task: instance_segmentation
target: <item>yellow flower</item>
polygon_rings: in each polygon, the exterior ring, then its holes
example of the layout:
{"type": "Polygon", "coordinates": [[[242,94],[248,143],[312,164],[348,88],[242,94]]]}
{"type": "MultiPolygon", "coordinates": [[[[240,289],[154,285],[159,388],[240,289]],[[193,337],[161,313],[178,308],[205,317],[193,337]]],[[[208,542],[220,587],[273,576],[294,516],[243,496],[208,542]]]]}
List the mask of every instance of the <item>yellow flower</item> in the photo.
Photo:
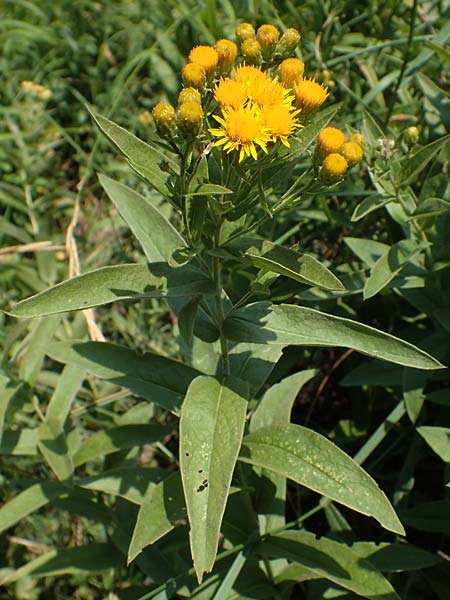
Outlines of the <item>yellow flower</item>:
{"type": "Polygon", "coordinates": [[[304,79],[295,84],[296,106],[302,110],[302,116],[307,116],[322,105],[328,95],[327,88],[320,84],[312,80],[304,79]]]}
{"type": "Polygon", "coordinates": [[[325,159],[322,165],[321,175],[328,180],[335,180],[343,176],[348,168],[348,164],[345,158],[341,155],[337,153],[330,153],[325,159]]]}
{"type": "Polygon", "coordinates": [[[198,89],[202,89],[206,82],[206,74],[205,70],[203,66],[197,63],[188,63],[183,67],[182,72],[182,76],[185,86],[192,87],[198,89]]]}
{"type": "Polygon", "coordinates": [[[138,117],[139,122],[143,125],[148,126],[153,124],[154,120],[151,114],[148,110],[144,110],[138,117]]]}
{"type": "Polygon", "coordinates": [[[201,104],[201,95],[198,90],[192,87],[186,87],[181,90],[178,97],[178,104],[180,105],[186,102],[196,102],[201,104]]]}
{"type": "Polygon", "coordinates": [[[293,88],[295,83],[297,83],[302,79],[304,71],[304,62],[297,58],[289,58],[282,61],[279,67],[279,72],[281,81],[285,87],[293,88]]]}
{"type": "Polygon", "coordinates": [[[258,81],[264,80],[266,81],[270,79],[268,75],[259,68],[254,66],[246,65],[237,67],[234,71],[234,79],[239,82],[250,86],[253,82],[258,81]]]}
{"type": "Polygon", "coordinates": [[[248,92],[250,98],[261,107],[266,107],[276,105],[281,105],[284,103],[291,104],[291,100],[289,99],[287,90],[279,83],[271,79],[265,80],[257,80],[252,82],[248,87],[249,91],[248,92]]]}
{"type": "Polygon", "coordinates": [[[362,147],[358,143],[349,141],[343,144],[340,153],[347,161],[350,168],[351,167],[357,164],[362,160],[363,156],[363,151],[362,147]]]}
{"type": "Polygon", "coordinates": [[[238,49],[236,44],[230,40],[226,39],[221,39],[216,42],[215,48],[217,52],[218,56],[218,67],[221,74],[228,74],[232,67],[236,58],[238,49]]]}
{"type": "Polygon", "coordinates": [[[265,152],[267,152],[267,144],[272,137],[264,123],[264,118],[254,105],[250,104],[236,109],[232,108],[225,108],[222,112],[223,117],[213,116],[221,126],[220,128],[213,128],[209,130],[212,135],[219,138],[215,143],[216,146],[223,145],[223,149],[229,152],[234,150],[239,151],[239,163],[247,156],[251,156],[257,160],[257,153],[256,146],[258,146],[265,152]]]}
{"type": "Polygon", "coordinates": [[[213,76],[218,63],[219,56],[216,50],[212,46],[200,45],[192,48],[189,54],[189,59],[191,63],[199,64],[204,68],[207,78],[209,79],[213,76]]]}
{"type": "Polygon", "coordinates": [[[247,91],[244,85],[237,81],[227,78],[221,80],[216,86],[214,90],[214,97],[221,107],[230,107],[237,108],[244,105],[248,97],[247,91]]]}
{"type": "Polygon", "coordinates": [[[298,110],[292,111],[286,105],[279,105],[270,107],[263,111],[263,113],[265,124],[268,128],[274,142],[275,141],[280,140],[285,146],[290,147],[288,137],[294,133],[299,126],[297,119],[298,110]]]}
{"type": "Polygon", "coordinates": [[[44,86],[40,85],[41,84],[36,84],[32,81],[24,80],[21,84],[22,89],[27,93],[40,99],[41,100],[48,100],[52,94],[50,90],[44,86]]]}
{"type": "Polygon", "coordinates": [[[337,128],[331,127],[326,127],[320,131],[317,140],[316,153],[321,157],[325,156],[332,153],[336,153],[340,151],[345,141],[345,137],[343,132],[337,128]]]}

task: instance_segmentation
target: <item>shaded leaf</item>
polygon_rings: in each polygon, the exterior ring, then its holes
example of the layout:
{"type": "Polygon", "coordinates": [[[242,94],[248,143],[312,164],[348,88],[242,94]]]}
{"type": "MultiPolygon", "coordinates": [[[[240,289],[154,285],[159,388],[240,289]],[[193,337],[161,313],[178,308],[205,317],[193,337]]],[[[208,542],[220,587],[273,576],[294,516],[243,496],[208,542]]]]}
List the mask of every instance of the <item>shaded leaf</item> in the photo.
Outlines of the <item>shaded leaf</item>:
{"type": "Polygon", "coordinates": [[[340,346],[354,349],[365,354],[406,366],[424,369],[433,369],[442,368],[441,364],[426,352],[405,341],[366,325],[347,319],[320,312],[309,308],[284,304],[272,305],[267,302],[258,302],[232,312],[224,323],[224,331],[228,339],[241,342],[250,342],[264,344],[314,346],[340,346]]]}
{"type": "Polygon", "coordinates": [[[63,482],[68,480],[72,477],[73,471],[73,467],[71,459],[69,455],[65,436],[62,425],[56,418],[48,418],[39,426],[39,448],[46,461],[59,480],[63,482]]]}
{"type": "Polygon", "coordinates": [[[113,203],[140,243],[149,262],[168,262],[175,251],[179,248],[185,246],[185,241],[173,226],[159,210],[148,200],[130,188],[103,175],[99,175],[99,181],[113,203]]]}
{"type": "Polygon", "coordinates": [[[450,463],[450,428],[429,426],[424,426],[417,428],[417,432],[424,438],[427,443],[440,458],[445,462],[450,463]]]}
{"type": "Polygon", "coordinates": [[[104,342],[80,342],[56,342],[46,349],[46,353],[55,360],[77,366],[113,383],[129,389],[133,393],[164,407],[173,410],[179,407],[189,385],[194,378],[199,375],[198,371],[187,365],[165,357],[149,352],[142,355],[126,347],[104,342]]]}
{"type": "Polygon", "coordinates": [[[98,475],[77,480],[77,484],[85,489],[100,491],[107,494],[122,497],[135,504],[141,505],[147,492],[164,478],[165,473],[163,469],[138,467],[136,468],[119,468],[107,470],[98,475]]]}
{"type": "Polygon", "coordinates": [[[215,294],[215,286],[203,272],[188,265],[177,269],[172,269],[164,263],[146,264],[130,264],[104,267],[73,278],[56,285],[16,304],[10,313],[16,317],[27,318],[89,308],[106,304],[117,301],[148,297],[153,298],[188,296],[198,294],[215,294]]]}

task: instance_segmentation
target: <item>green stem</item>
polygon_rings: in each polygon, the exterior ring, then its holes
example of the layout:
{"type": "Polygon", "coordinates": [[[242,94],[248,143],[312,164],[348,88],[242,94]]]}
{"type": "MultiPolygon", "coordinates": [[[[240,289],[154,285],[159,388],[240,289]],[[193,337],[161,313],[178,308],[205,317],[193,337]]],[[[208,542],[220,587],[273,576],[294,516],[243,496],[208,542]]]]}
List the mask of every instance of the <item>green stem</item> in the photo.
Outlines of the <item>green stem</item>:
{"type": "MultiPolygon", "coordinates": [[[[224,315],[222,301],[222,284],[221,261],[219,257],[215,256],[213,260],[213,274],[216,287],[216,294],[215,298],[217,313],[217,323],[219,331],[223,374],[227,377],[230,373],[230,368],[228,344],[227,340],[223,332],[224,315]]],[[[219,219],[217,223],[214,238],[214,247],[219,247],[220,243],[220,230],[223,219],[219,219]]]]}

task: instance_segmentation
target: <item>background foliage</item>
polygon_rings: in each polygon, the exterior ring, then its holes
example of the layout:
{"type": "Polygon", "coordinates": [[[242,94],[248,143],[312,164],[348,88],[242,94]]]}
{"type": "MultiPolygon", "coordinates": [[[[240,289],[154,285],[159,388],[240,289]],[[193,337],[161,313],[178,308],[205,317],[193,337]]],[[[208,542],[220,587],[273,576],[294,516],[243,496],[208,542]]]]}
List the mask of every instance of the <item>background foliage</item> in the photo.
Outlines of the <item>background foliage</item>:
{"type": "MultiPolygon", "coordinates": [[[[262,234],[286,244],[296,244],[331,266],[351,292],[343,294],[296,290],[302,304],[341,316],[350,316],[418,344],[448,364],[450,322],[449,287],[449,145],[443,139],[450,129],[448,86],[449,2],[316,2],[114,1],[4,2],[0,11],[0,126],[0,281],[3,309],[80,271],[139,260],[141,250],[100,187],[95,171],[116,178],[151,198],[157,194],[137,177],[94,128],[83,102],[145,139],[150,133],[149,110],[159,99],[175,100],[179,87],[179,71],[191,46],[231,36],[239,20],[301,29],[303,59],[332,89],[332,102],[344,102],[336,122],[350,132],[364,125],[368,146],[366,164],[336,189],[270,223],[262,234]],[[31,96],[20,84],[28,79],[52,91],[47,101],[31,96]],[[413,152],[405,143],[404,132],[409,124],[419,127],[419,144],[413,152]],[[385,207],[395,197],[397,208],[385,207]]],[[[170,414],[141,399],[147,396],[129,373],[126,382],[120,368],[84,376],[86,365],[61,365],[65,340],[88,336],[179,359],[179,333],[175,316],[164,301],[146,299],[139,302],[115,304],[86,315],[75,313],[19,322],[1,314],[1,494],[4,501],[18,500],[0,513],[2,598],[141,598],[157,585],[168,597],[173,576],[187,573],[177,584],[179,596],[211,597],[217,587],[216,571],[203,590],[196,591],[186,547],[186,527],[165,526],[172,531],[126,568],[125,558],[136,515],[146,491],[173,472],[168,484],[176,495],[178,440],[172,431],[170,414]],[[75,468],[83,486],[66,495],[52,473],[68,479],[75,468]],[[60,444],[66,444],[72,460],[61,460],[60,444]]],[[[330,548],[315,548],[334,557],[333,540],[343,541],[385,573],[401,598],[447,598],[449,589],[448,544],[450,505],[447,492],[450,424],[448,374],[444,371],[431,375],[364,358],[342,350],[300,349],[286,348],[268,383],[301,375],[313,365],[318,370],[297,384],[293,421],[327,436],[353,457],[380,483],[399,513],[413,548],[406,553],[375,523],[297,486],[288,487],[287,521],[299,520],[312,532],[330,537],[330,548]]],[[[217,568],[232,573],[229,589],[217,590],[217,597],[349,598],[366,591],[343,589],[343,581],[300,567],[269,585],[265,576],[247,578],[240,554],[225,553],[217,568]]],[[[253,528],[237,493],[230,497],[227,535],[238,543],[253,528]]],[[[293,541],[314,548],[313,536],[303,529],[274,542],[271,556],[293,552],[293,541]]],[[[292,291],[287,280],[276,288],[279,302],[292,291]]],[[[171,389],[170,403],[184,390],[171,389]]],[[[185,518],[174,509],[173,523],[185,518]]],[[[237,272],[233,285],[245,286],[237,272]]]]}

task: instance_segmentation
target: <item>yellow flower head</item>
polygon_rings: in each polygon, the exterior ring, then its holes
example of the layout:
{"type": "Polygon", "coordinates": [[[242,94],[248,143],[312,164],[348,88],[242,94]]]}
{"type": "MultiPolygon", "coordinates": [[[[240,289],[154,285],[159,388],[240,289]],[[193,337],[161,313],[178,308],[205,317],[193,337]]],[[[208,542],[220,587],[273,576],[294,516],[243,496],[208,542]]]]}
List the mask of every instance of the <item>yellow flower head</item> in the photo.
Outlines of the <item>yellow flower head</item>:
{"type": "Polygon", "coordinates": [[[200,64],[204,69],[208,80],[214,75],[215,70],[217,66],[219,57],[217,51],[212,46],[200,45],[192,48],[189,54],[189,59],[191,63],[200,64]]]}
{"type": "Polygon", "coordinates": [[[197,102],[183,102],[178,109],[178,124],[181,131],[186,134],[194,136],[198,134],[202,125],[203,119],[203,111],[201,105],[197,102]]]}
{"type": "Polygon", "coordinates": [[[266,107],[276,105],[280,105],[286,102],[290,105],[290,100],[287,95],[288,93],[284,87],[276,81],[271,79],[254,80],[248,87],[248,93],[250,98],[257,104],[262,107],[266,107]]]}
{"type": "Polygon", "coordinates": [[[221,107],[227,107],[237,108],[244,105],[248,97],[247,90],[243,84],[229,78],[221,79],[214,89],[214,97],[221,107]]]}
{"type": "Polygon", "coordinates": [[[264,57],[270,56],[274,51],[279,38],[279,33],[278,29],[274,26],[270,24],[262,24],[258,29],[256,33],[256,39],[259,43],[264,57]]]}
{"type": "Polygon", "coordinates": [[[260,64],[262,61],[262,56],[261,47],[258,41],[253,39],[247,39],[242,42],[241,47],[241,52],[244,59],[247,64],[254,65],[260,64]]]}
{"type": "Polygon", "coordinates": [[[347,161],[349,168],[357,164],[362,160],[363,156],[363,150],[361,146],[355,142],[350,141],[343,144],[341,148],[340,153],[347,161]]]}
{"type": "Polygon", "coordinates": [[[200,64],[191,62],[185,65],[182,70],[182,76],[184,83],[187,87],[192,87],[201,90],[204,86],[206,82],[206,73],[204,67],[200,64]]]}
{"type": "Polygon", "coordinates": [[[268,128],[274,142],[275,141],[280,140],[285,146],[290,147],[288,137],[294,133],[299,126],[297,118],[299,110],[291,111],[287,105],[278,105],[267,108],[263,113],[265,124],[268,128]]]}
{"type": "Polygon", "coordinates": [[[178,97],[178,104],[180,105],[186,102],[196,102],[201,104],[201,95],[198,90],[192,87],[186,87],[181,90],[178,97]]]}
{"type": "Polygon", "coordinates": [[[247,156],[251,156],[257,160],[257,153],[256,146],[258,146],[265,152],[267,152],[266,144],[271,140],[271,136],[264,122],[264,119],[260,112],[251,103],[246,106],[235,109],[233,108],[226,108],[222,111],[223,117],[216,116],[214,117],[222,127],[218,128],[213,128],[209,130],[212,135],[219,138],[215,143],[216,146],[223,145],[223,149],[229,152],[234,150],[239,151],[239,163],[247,156]]]}
{"type": "Polygon", "coordinates": [[[302,110],[302,116],[307,116],[322,105],[328,95],[327,88],[317,82],[303,78],[297,83],[295,85],[296,104],[298,108],[302,110]]]}
{"type": "Polygon", "coordinates": [[[365,140],[363,135],[359,133],[355,133],[350,136],[349,141],[352,142],[359,144],[362,148],[364,146],[365,140]]]}
{"type": "Polygon", "coordinates": [[[304,71],[304,62],[297,58],[289,58],[282,61],[279,67],[279,73],[281,81],[285,87],[289,88],[293,88],[295,83],[297,83],[302,79],[304,71]]]}
{"type": "Polygon", "coordinates": [[[262,80],[266,81],[270,79],[267,74],[258,67],[247,65],[237,67],[234,71],[234,80],[244,84],[249,85],[253,84],[253,82],[262,80]]]}
{"type": "Polygon", "coordinates": [[[320,131],[317,139],[317,143],[316,150],[319,156],[323,157],[327,155],[332,153],[336,153],[340,151],[345,141],[345,137],[343,132],[337,128],[331,127],[326,127],[320,131]]]}
{"type": "Polygon", "coordinates": [[[221,39],[216,42],[215,48],[217,52],[218,56],[218,67],[221,74],[228,74],[232,67],[236,58],[238,49],[236,44],[230,40],[226,39],[221,39]]]}
{"type": "Polygon", "coordinates": [[[325,159],[322,165],[321,175],[327,180],[336,180],[344,175],[348,168],[348,164],[345,158],[341,155],[337,153],[330,153],[325,159]]]}
{"type": "Polygon", "coordinates": [[[255,39],[255,31],[253,25],[249,23],[242,23],[237,26],[235,32],[236,38],[241,45],[243,41],[249,39],[255,39]]]}
{"type": "Polygon", "coordinates": [[[27,93],[41,100],[48,100],[52,94],[50,90],[44,86],[40,85],[41,84],[36,84],[32,81],[24,80],[21,84],[22,89],[27,93]]]}

